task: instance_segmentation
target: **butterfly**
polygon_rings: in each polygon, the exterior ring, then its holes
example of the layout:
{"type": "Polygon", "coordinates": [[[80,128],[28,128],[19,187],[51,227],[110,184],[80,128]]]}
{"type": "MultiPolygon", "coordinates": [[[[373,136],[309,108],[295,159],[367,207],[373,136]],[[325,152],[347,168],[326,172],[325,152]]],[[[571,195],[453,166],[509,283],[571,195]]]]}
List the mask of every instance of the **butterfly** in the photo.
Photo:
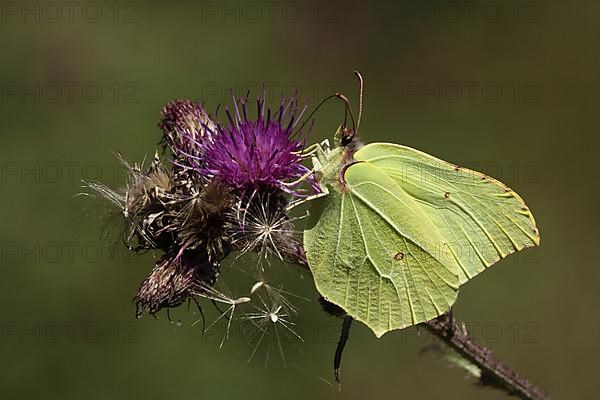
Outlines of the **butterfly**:
{"type": "MultiPolygon", "coordinates": [[[[460,286],[500,260],[515,252],[540,244],[540,237],[533,214],[520,196],[505,184],[482,173],[458,166],[412,148],[392,143],[372,143],[362,146],[356,135],[360,121],[360,111],[357,123],[351,129],[342,124],[337,134],[339,146],[330,149],[327,141],[312,146],[311,151],[314,171],[323,193],[316,196],[323,199],[312,202],[308,225],[303,238],[307,259],[318,291],[328,301],[344,309],[349,316],[364,323],[379,337],[389,331],[409,327],[435,318],[449,310],[456,300],[460,286]]],[[[346,104],[349,110],[347,99],[342,95],[338,95],[346,104]]]]}

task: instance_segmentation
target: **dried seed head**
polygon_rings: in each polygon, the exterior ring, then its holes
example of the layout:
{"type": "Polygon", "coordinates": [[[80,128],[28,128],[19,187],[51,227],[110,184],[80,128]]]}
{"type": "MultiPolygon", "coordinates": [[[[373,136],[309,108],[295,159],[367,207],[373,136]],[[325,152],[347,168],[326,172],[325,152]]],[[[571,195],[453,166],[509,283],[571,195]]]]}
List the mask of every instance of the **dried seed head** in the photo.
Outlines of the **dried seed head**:
{"type": "Polygon", "coordinates": [[[144,281],[134,299],[136,306],[136,315],[139,319],[145,312],[154,315],[163,308],[170,308],[178,306],[207,287],[213,285],[216,280],[219,268],[217,264],[209,262],[205,254],[201,252],[193,252],[187,251],[178,256],[174,254],[166,254],[158,260],[151,274],[144,281]]]}
{"type": "Polygon", "coordinates": [[[128,180],[125,192],[123,214],[129,225],[129,232],[126,237],[126,241],[130,249],[135,250],[158,248],[167,249],[169,245],[170,239],[163,229],[165,224],[166,204],[172,200],[171,192],[174,185],[172,174],[163,164],[156,153],[155,157],[149,168],[143,169],[136,164],[132,165],[121,159],[128,171],[128,180]]]}
{"type": "Polygon", "coordinates": [[[196,188],[192,195],[181,200],[178,208],[172,212],[172,217],[170,226],[175,236],[178,246],[187,249],[194,249],[205,248],[210,260],[220,261],[229,251],[230,237],[226,228],[226,212],[235,204],[235,196],[230,189],[214,182],[202,187],[196,188]]]}
{"type": "Polygon", "coordinates": [[[136,250],[160,248],[167,249],[169,241],[162,229],[165,223],[166,204],[172,200],[172,193],[174,182],[172,174],[162,163],[157,153],[148,169],[136,164],[130,164],[119,155],[119,159],[126,168],[127,176],[127,184],[122,190],[113,190],[99,183],[85,183],[89,188],[99,196],[108,200],[118,207],[124,218],[125,228],[123,234],[125,242],[130,250],[136,250]]]}
{"type": "Polygon", "coordinates": [[[127,188],[125,194],[125,208],[124,212],[126,217],[130,214],[146,214],[157,208],[157,204],[163,203],[168,200],[168,194],[172,189],[174,185],[172,174],[162,163],[157,152],[149,167],[145,170],[136,164],[131,165],[119,155],[120,160],[126,167],[128,174],[127,188]]]}

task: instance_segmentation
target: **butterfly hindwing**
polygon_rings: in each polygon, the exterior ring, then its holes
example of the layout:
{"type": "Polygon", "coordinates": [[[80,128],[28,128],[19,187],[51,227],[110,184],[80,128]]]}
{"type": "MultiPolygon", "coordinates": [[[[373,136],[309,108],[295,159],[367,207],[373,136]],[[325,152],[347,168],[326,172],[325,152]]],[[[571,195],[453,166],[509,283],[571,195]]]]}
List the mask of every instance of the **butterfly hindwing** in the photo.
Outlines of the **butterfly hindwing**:
{"type": "Polygon", "coordinates": [[[309,263],[318,290],[328,300],[342,307],[349,315],[365,323],[378,337],[391,330],[404,328],[436,317],[446,311],[455,301],[458,288],[458,266],[453,259],[443,262],[440,244],[444,239],[435,232],[429,232],[425,229],[432,223],[423,223],[428,217],[414,204],[414,200],[409,196],[391,179],[368,163],[358,163],[348,168],[345,173],[345,187],[332,186],[330,194],[326,197],[324,209],[312,228],[305,231],[304,243],[309,263]]]}

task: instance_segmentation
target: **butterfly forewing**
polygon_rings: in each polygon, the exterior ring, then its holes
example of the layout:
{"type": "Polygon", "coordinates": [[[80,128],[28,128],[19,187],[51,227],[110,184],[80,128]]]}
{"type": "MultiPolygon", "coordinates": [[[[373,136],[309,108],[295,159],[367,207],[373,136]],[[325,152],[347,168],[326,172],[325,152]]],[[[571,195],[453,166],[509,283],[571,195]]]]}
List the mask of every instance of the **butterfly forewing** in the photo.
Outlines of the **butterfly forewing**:
{"type": "Polygon", "coordinates": [[[372,143],[355,152],[355,160],[363,161],[374,167],[377,172],[391,178],[427,217],[423,224],[429,224],[429,230],[438,230],[443,238],[443,248],[439,250],[445,259],[454,259],[459,266],[459,275],[461,284],[469,280],[488,267],[510,254],[528,247],[539,245],[540,238],[532,213],[519,195],[502,183],[484,174],[454,165],[409,147],[385,143],[372,143]]]}

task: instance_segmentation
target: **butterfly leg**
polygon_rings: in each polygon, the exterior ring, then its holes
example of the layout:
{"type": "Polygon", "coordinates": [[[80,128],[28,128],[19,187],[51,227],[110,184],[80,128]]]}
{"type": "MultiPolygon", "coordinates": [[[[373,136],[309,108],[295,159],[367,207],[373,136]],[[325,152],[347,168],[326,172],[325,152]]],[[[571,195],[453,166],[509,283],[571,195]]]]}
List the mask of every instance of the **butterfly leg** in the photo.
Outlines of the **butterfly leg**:
{"type": "Polygon", "coordinates": [[[325,196],[329,194],[329,190],[324,186],[321,187],[322,192],[297,200],[290,202],[290,204],[286,207],[286,211],[289,211],[298,206],[305,203],[325,196]]]}
{"type": "Polygon", "coordinates": [[[324,139],[321,143],[316,143],[304,149],[302,153],[307,156],[311,156],[312,164],[313,162],[313,168],[296,180],[289,182],[284,183],[285,186],[290,187],[297,185],[305,180],[312,175],[314,175],[322,169],[322,163],[320,160],[327,160],[327,155],[330,151],[330,147],[328,139],[324,139]]]}
{"type": "Polygon", "coordinates": [[[301,151],[296,154],[301,154],[307,156],[311,156],[315,154],[316,153],[320,153],[325,154],[331,149],[330,144],[328,139],[325,139],[319,143],[315,143],[305,148],[301,151]]]}
{"type": "Polygon", "coordinates": [[[306,180],[309,176],[313,175],[315,171],[314,170],[310,170],[302,176],[296,180],[291,182],[286,182],[282,184],[288,187],[291,187],[297,185],[302,182],[306,180]]]}

